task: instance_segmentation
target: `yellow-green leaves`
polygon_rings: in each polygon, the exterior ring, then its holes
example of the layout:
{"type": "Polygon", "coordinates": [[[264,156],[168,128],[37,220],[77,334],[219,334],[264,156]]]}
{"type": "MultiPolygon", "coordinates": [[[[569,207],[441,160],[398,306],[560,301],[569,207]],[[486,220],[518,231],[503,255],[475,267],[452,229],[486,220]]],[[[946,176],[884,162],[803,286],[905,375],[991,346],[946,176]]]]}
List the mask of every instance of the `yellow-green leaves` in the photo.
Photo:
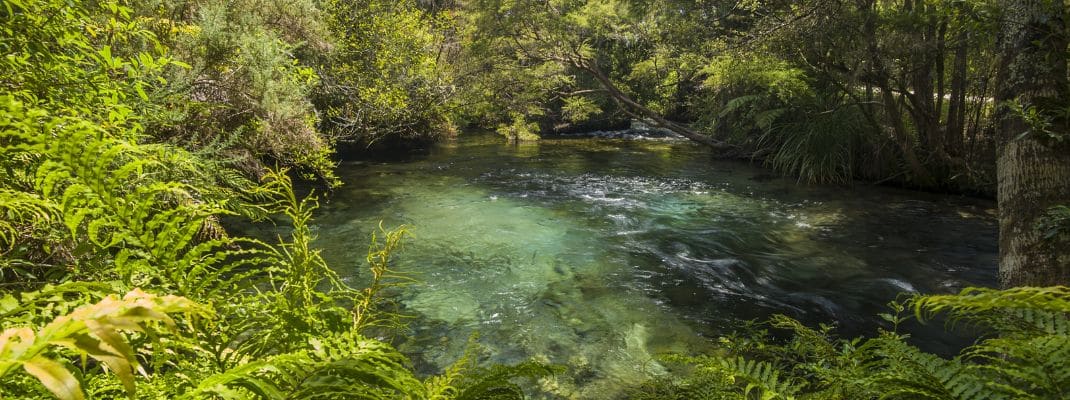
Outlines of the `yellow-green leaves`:
{"type": "Polygon", "coordinates": [[[704,83],[707,88],[713,90],[725,90],[735,87],[743,88],[749,93],[767,93],[775,96],[782,101],[790,101],[805,96],[811,95],[813,91],[806,79],[804,71],[783,60],[770,56],[758,54],[731,54],[713,58],[703,71],[708,76],[704,83]]]}
{"type": "Polygon", "coordinates": [[[44,357],[36,357],[22,364],[25,371],[36,378],[59,399],[68,400],[76,400],[83,399],[84,397],[77,379],[61,364],[44,357]]]}
{"type": "Polygon", "coordinates": [[[38,330],[25,327],[7,329],[0,334],[0,378],[13,372],[18,366],[39,380],[48,390],[60,399],[80,399],[84,397],[79,382],[59,360],[65,359],[62,354],[77,354],[97,360],[121,380],[129,396],[133,398],[135,391],[135,374],[139,369],[135,352],[126,334],[150,331],[157,332],[175,327],[175,322],[169,314],[184,313],[209,314],[209,310],[185,298],[174,296],[158,296],[134,289],[121,298],[114,295],[106,297],[97,303],[81,307],[67,315],[59,317],[38,330]]]}
{"type": "Polygon", "coordinates": [[[561,110],[563,118],[568,121],[576,123],[587,121],[591,116],[596,115],[602,112],[601,108],[595,103],[589,99],[584,97],[571,97],[565,99],[561,110]]]}
{"type": "Polygon", "coordinates": [[[540,128],[537,123],[528,121],[523,114],[513,113],[511,124],[501,124],[497,129],[498,133],[506,137],[512,142],[521,141],[534,141],[539,139],[538,133],[540,128]]]}

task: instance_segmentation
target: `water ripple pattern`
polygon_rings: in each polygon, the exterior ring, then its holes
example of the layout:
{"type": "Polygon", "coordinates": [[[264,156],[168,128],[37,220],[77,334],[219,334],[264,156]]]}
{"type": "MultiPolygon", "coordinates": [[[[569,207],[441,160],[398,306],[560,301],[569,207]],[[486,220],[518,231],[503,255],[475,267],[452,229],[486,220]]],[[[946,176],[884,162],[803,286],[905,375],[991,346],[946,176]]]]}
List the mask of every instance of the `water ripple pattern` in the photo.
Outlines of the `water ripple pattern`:
{"type": "MultiPolygon", "coordinates": [[[[410,224],[414,234],[394,266],[421,281],[397,294],[396,300],[413,317],[409,337],[398,344],[431,373],[458,358],[470,333],[478,331],[492,362],[512,362],[532,358],[567,365],[570,373],[542,382],[543,388],[562,398],[613,399],[627,385],[664,371],[656,356],[666,352],[706,352],[716,337],[732,331],[742,321],[783,313],[810,323],[836,323],[845,335],[871,334],[881,322],[873,316],[901,292],[952,292],[969,285],[994,285],[996,261],[996,230],[990,202],[869,187],[804,187],[748,164],[717,161],[705,150],[684,142],[571,139],[516,146],[478,137],[438,148],[430,155],[400,162],[343,165],[340,172],[346,185],[325,204],[317,230],[328,261],[357,286],[367,276],[360,270],[367,239],[380,220],[387,225],[410,224]]],[[[922,330],[919,344],[934,349],[958,344],[928,340],[922,330]]]]}

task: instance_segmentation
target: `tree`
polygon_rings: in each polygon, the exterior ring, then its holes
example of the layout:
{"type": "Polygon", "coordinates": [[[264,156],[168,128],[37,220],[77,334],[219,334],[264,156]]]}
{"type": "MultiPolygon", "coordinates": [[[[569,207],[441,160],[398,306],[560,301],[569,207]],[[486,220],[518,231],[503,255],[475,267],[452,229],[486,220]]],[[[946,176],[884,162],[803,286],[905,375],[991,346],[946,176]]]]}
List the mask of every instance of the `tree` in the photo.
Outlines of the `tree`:
{"type": "Polygon", "coordinates": [[[326,0],[323,4],[325,23],[335,42],[332,48],[315,59],[314,65],[320,80],[311,97],[322,120],[319,129],[341,144],[369,145],[380,140],[393,138],[416,141],[428,140],[452,133],[453,129],[449,108],[454,89],[443,55],[442,32],[452,26],[447,17],[437,17],[419,8],[416,1],[370,1],[326,0]]]}
{"type": "Polygon", "coordinates": [[[578,73],[593,81],[594,88],[563,93],[560,85],[549,89],[566,98],[578,95],[607,95],[620,111],[634,118],[650,119],[657,125],[671,130],[691,140],[719,149],[728,149],[734,146],[693,129],[685,124],[673,121],[635,97],[610,74],[616,65],[637,60],[615,60],[611,51],[627,47],[624,51],[640,52],[646,50],[635,44],[648,41],[641,23],[648,15],[629,6],[629,2],[612,0],[586,2],[569,0],[543,1],[522,0],[518,1],[482,0],[471,7],[473,23],[480,34],[474,47],[495,48],[515,56],[517,66],[546,68],[547,64],[556,64],[567,83],[574,85],[580,80],[574,74],[578,73]]]}
{"type": "Polygon", "coordinates": [[[1041,1],[1011,0],[1004,3],[1004,15],[1000,45],[1001,54],[997,102],[1000,108],[996,120],[1001,137],[998,162],[998,190],[1000,233],[1000,282],[1004,287],[1070,284],[1070,237],[1064,232],[1046,236],[1037,226],[1043,223],[1048,210],[1070,199],[1070,152],[1067,147],[1070,140],[1068,109],[1070,98],[1067,73],[1068,43],[1067,8],[1063,0],[1047,0],[1041,1]]]}

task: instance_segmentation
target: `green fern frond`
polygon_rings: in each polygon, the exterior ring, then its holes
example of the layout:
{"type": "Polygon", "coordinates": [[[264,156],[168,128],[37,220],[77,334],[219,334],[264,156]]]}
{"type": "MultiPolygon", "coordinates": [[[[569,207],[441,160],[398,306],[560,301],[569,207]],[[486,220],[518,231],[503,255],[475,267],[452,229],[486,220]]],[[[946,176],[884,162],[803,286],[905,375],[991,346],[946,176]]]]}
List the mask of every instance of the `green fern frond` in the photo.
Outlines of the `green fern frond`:
{"type": "Polygon", "coordinates": [[[60,316],[72,312],[75,308],[98,301],[108,295],[116,293],[119,287],[110,282],[79,282],[73,281],[54,285],[48,284],[34,291],[20,293],[17,297],[10,292],[0,298],[0,328],[4,328],[21,325],[43,325],[60,316]]]}
{"type": "Polygon", "coordinates": [[[1023,338],[1001,338],[989,339],[967,350],[966,356],[976,361],[975,368],[993,378],[992,381],[1002,383],[998,389],[1020,398],[1027,395],[1037,398],[1060,399],[1070,396],[1070,335],[1047,335],[1027,339],[1023,338]]]}
{"type": "Polygon", "coordinates": [[[913,304],[918,317],[924,317],[923,311],[927,310],[933,313],[948,311],[956,313],[975,313],[1001,309],[1027,309],[1054,312],[1070,313],[1070,287],[1059,286],[1049,287],[1020,287],[1003,290],[984,288],[968,288],[956,295],[936,295],[924,296],[914,300],[913,304]]]}
{"type": "Polygon", "coordinates": [[[23,227],[29,227],[47,225],[52,223],[58,213],[58,207],[50,201],[32,193],[0,188],[0,247],[10,248],[15,245],[23,227]]]}
{"type": "Polygon", "coordinates": [[[764,96],[756,94],[751,95],[745,95],[734,98],[725,103],[725,104],[721,109],[719,115],[722,119],[723,118],[742,109],[744,106],[764,100],[764,96]]]}
{"type": "Polygon", "coordinates": [[[480,368],[476,366],[476,354],[481,348],[478,342],[478,334],[473,334],[470,338],[463,355],[440,375],[428,378],[425,382],[428,392],[427,400],[486,400],[499,399],[506,400],[525,399],[524,390],[513,381],[517,379],[536,379],[552,375],[561,371],[561,368],[531,361],[510,366],[499,365],[489,368],[480,368]]]}
{"type": "Polygon", "coordinates": [[[467,372],[457,385],[458,393],[454,400],[521,400],[525,398],[524,390],[511,380],[520,378],[535,379],[552,375],[561,371],[559,368],[533,361],[529,361],[522,363],[508,366],[502,365],[497,365],[489,368],[477,369],[467,372]]]}
{"type": "Polygon", "coordinates": [[[316,398],[364,398],[368,399],[425,398],[426,394],[423,384],[415,378],[407,367],[407,359],[387,344],[375,340],[353,335],[343,335],[325,340],[312,340],[310,351],[302,351],[271,357],[261,361],[254,361],[203,379],[195,389],[185,394],[182,399],[196,399],[212,396],[228,398],[295,399],[316,398]]]}
{"type": "Polygon", "coordinates": [[[720,367],[727,373],[745,385],[743,391],[745,396],[749,396],[753,391],[763,400],[781,399],[790,400],[795,399],[797,394],[805,387],[805,383],[790,378],[781,380],[781,374],[779,369],[771,363],[762,361],[748,360],[742,357],[734,358],[720,358],[718,362],[720,367]]]}
{"type": "Polygon", "coordinates": [[[1024,287],[1001,290],[981,288],[967,288],[957,295],[934,295],[918,297],[911,301],[916,315],[922,321],[938,313],[947,312],[953,320],[964,320],[1006,332],[1021,332],[1029,334],[1047,334],[1070,335],[1070,288],[1061,286],[1039,288],[1035,287],[1024,287]]]}
{"type": "MultiPolygon", "coordinates": [[[[736,388],[737,393],[748,399],[753,395],[762,400],[783,399],[795,399],[805,388],[807,383],[794,377],[782,375],[780,368],[769,362],[752,360],[740,356],[732,357],[716,357],[706,356],[690,357],[674,355],[665,357],[667,361],[688,365],[695,369],[696,376],[717,377],[722,376],[728,378],[728,383],[736,388]]],[[[711,379],[707,378],[702,380],[719,388],[720,379],[711,379]]],[[[719,389],[714,392],[720,393],[724,391],[719,389]]]]}
{"type": "Polygon", "coordinates": [[[38,330],[26,327],[5,329],[0,335],[0,377],[7,375],[19,367],[38,379],[48,390],[61,399],[80,399],[84,397],[79,381],[60,361],[49,356],[48,352],[58,347],[66,348],[84,356],[88,356],[107,366],[109,370],[117,375],[130,396],[134,396],[134,373],[139,369],[134,350],[121,332],[145,332],[153,329],[147,324],[157,322],[171,328],[176,324],[168,314],[181,313],[195,313],[207,315],[209,310],[183,297],[171,296],[157,296],[134,289],[121,298],[114,296],[109,296],[94,304],[81,307],[67,315],[59,317],[38,330]]]}
{"type": "Polygon", "coordinates": [[[886,333],[882,337],[872,340],[874,356],[879,357],[874,365],[878,372],[872,379],[872,383],[882,394],[882,398],[911,399],[952,399],[967,400],[1008,399],[1013,397],[998,390],[987,377],[978,370],[958,359],[946,360],[935,355],[922,352],[902,341],[899,337],[886,333]]]}
{"type": "Polygon", "coordinates": [[[777,121],[790,110],[787,108],[772,108],[774,109],[765,110],[757,113],[753,118],[755,124],[759,129],[768,130],[772,128],[777,121]]]}

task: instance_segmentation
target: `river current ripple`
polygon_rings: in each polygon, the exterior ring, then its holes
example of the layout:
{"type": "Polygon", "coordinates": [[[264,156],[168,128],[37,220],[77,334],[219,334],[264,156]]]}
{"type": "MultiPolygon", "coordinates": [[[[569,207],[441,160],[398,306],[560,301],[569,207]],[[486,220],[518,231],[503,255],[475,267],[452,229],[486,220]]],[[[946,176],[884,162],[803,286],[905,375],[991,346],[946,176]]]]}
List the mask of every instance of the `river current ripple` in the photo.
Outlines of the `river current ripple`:
{"type": "MultiPolygon", "coordinates": [[[[426,372],[437,372],[459,357],[472,333],[479,332],[485,361],[508,363],[533,358],[569,366],[569,372],[539,383],[555,397],[601,399],[619,396],[623,387],[664,371],[659,354],[708,352],[716,339],[737,329],[745,321],[783,313],[811,325],[830,323],[844,336],[874,334],[882,322],[876,315],[901,293],[950,293],[968,286],[995,285],[997,234],[993,202],[875,187],[806,186],[745,163],[716,161],[708,151],[687,142],[566,139],[514,146],[493,137],[477,136],[438,147],[428,155],[387,162],[363,161],[343,164],[339,171],[345,185],[326,200],[315,227],[326,258],[351,284],[360,285],[367,276],[361,263],[369,237],[381,220],[385,226],[409,225],[413,233],[394,265],[420,282],[397,292],[395,300],[411,318],[410,331],[397,343],[426,372]]],[[[918,344],[932,351],[953,351],[964,339],[939,335],[941,326],[915,327],[918,344]]]]}

